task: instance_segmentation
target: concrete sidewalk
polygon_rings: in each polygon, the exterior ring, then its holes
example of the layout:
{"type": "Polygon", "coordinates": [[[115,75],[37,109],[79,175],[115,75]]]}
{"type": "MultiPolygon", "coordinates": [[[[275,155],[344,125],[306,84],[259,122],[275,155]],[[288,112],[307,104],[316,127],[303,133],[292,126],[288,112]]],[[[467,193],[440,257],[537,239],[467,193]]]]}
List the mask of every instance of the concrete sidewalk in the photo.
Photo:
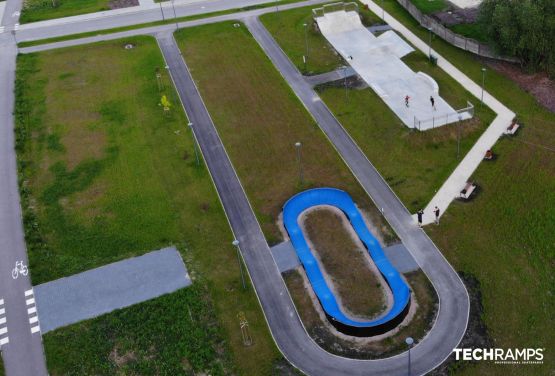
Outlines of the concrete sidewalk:
{"type": "Polygon", "coordinates": [[[190,285],[191,281],[180,254],[175,248],[171,247],[114,263],[71,276],[42,284],[34,287],[34,294],[42,333],[98,316],[122,308],[167,294],[190,285]]]}
{"type": "MultiPolygon", "coordinates": [[[[484,91],[484,103],[497,114],[496,118],[475,144],[441,187],[424,210],[423,224],[433,223],[434,219],[433,210],[436,205],[440,210],[441,216],[463,188],[483,159],[487,150],[491,149],[515,117],[514,113],[486,91],[484,91]]],[[[482,88],[438,53],[432,49],[433,54],[438,57],[438,66],[441,68],[473,95],[477,98],[481,99],[482,88]]],[[[386,22],[402,35],[417,48],[427,54],[429,46],[402,24],[385,11],[384,13],[386,22]]],[[[368,5],[369,9],[377,15],[382,15],[382,8],[370,0],[360,0],[364,4],[368,5]]],[[[416,214],[413,219],[416,221],[416,214]]]]}

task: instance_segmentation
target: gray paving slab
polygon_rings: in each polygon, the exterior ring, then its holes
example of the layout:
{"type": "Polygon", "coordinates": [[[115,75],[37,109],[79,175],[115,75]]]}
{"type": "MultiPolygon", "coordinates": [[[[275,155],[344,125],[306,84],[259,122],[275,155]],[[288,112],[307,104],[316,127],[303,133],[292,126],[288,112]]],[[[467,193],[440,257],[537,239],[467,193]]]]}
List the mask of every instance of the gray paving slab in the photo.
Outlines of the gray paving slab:
{"type": "Polygon", "coordinates": [[[175,248],[171,247],[114,263],[61,279],[39,285],[34,288],[35,299],[41,327],[43,333],[104,314],[114,310],[142,302],[177,290],[188,286],[192,283],[180,254],[175,248]]]}
{"type": "Polygon", "coordinates": [[[386,256],[395,268],[401,273],[406,273],[414,271],[420,269],[413,257],[407,249],[402,243],[398,243],[385,248],[384,246],[383,250],[386,256]]]}
{"type": "Polygon", "coordinates": [[[292,244],[290,241],[286,241],[273,246],[271,249],[272,254],[280,272],[282,273],[293,269],[300,265],[300,261],[292,244]]]}
{"type": "Polygon", "coordinates": [[[342,68],[329,72],[311,76],[303,76],[305,80],[313,86],[336,81],[351,77],[357,74],[351,66],[342,68]]]}

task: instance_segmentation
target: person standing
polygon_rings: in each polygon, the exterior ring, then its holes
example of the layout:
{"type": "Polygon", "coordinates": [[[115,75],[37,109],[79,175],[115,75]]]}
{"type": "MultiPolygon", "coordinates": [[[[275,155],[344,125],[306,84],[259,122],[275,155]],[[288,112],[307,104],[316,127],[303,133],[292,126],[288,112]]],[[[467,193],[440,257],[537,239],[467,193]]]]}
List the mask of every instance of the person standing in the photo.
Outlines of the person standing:
{"type": "Polygon", "coordinates": [[[405,99],[405,103],[406,107],[409,107],[410,96],[408,95],[406,95],[405,99]]]}
{"type": "Polygon", "coordinates": [[[439,225],[440,210],[436,205],[434,209],[435,219],[435,224],[438,225],[439,225]]]}
{"type": "Polygon", "coordinates": [[[422,227],[422,221],[424,212],[423,209],[419,209],[421,210],[418,210],[417,214],[418,222],[418,226],[421,227],[422,227]]]}
{"type": "Polygon", "coordinates": [[[435,112],[436,109],[435,104],[435,100],[433,96],[430,96],[430,100],[432,107],[435,112]]]}

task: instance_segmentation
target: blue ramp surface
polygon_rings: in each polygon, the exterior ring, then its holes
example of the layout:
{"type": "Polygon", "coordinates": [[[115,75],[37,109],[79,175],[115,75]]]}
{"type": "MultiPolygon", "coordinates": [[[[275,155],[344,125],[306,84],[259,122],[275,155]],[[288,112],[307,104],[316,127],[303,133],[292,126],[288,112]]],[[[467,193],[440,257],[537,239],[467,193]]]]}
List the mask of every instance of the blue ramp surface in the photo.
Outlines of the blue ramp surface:
{"type": "Polygon", "coordinates": [[[368,229],[361,214],[349,194],[341,190],[330,188],[319,188],[305,191],[294,196],[284,205],[283,216],[284,224],[293,245],[310,281],[311,285],[331,323],[339,330],[347,334],[358,336],[366,336],[380,334],[390,330],[401,322],[408,311],[410,299],[410,289],[399,273],[392,265],[385,255],[379,243],[372,235],[368,229]],[[390,310],[384,315],[374,320],[368,321],[357,321],[346,316],[341,310],[336,299],[328,285],[298,223],[298,217],[304,211],[317,205],[330,205],[338,208],[344,212],[358,236],[367,249],[373,261],[386,281],[393,294],[394,303],[390,310]]]}
{"type": "Polygon", "coordinates": [[[61,279],[39,285],[34,287],[34,292],[41,330],[43,333],[84,320],[88,319],[169,293],[190,285],[191,281],[179,252],[174,247],[148,253],[144,255],[124,260],[61,279]]]}

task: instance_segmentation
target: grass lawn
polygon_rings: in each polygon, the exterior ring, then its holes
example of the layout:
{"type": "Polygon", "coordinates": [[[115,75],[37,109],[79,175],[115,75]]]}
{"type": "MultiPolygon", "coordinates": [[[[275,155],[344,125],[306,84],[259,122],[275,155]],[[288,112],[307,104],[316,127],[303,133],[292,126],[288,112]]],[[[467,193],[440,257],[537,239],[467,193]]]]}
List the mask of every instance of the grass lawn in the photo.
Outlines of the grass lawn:
{"type": "MultiPolygon", "coordinates": [[[[118,346],[137,355],[137,368],[151,353],[150,346],[163,358],[179,353],[210,360],[199,362],[188,359],[195,372],[220,372],[221,344],[217,348],[200,337],[189,346],[189,335],[199,328],[211,334],[214,315],[221,330],[223,348],[232,362],[222,362],[224,369],[247,375],[260,372],[269,374],[279,354],[271,338],[257,300],[251,288],[243,292],[229,228],[205,165],[196,166],[191,135],[186,126],[187,122],[169,78],[162,68],[162,92],[158,88],[154,70],[165,65],[155,40],[147,36],[128,39],[19,56],[16,89],[16,137],[24,221],[33,283],[38,284],[172,244],[178,246],[195,281],[193,288],[79,325],[48,334],[45,339],[48,362],[60,374],[66,374],[82,362],[87,374],[112,373],[104,371],[115,365],[109,354],[118,346]],[[207,320],[179,321],[183,326],[167,328],[162,310],[171,315],[184,315],[183,306],[200,299],[199,305],[191,308],[193,316],[197,318],[207,313],[207,320]],[[254,345],[247,348],[243,346],[237,316],[242,310],[249,322],[254,345]],[[85,347],[99,354],[84,353],[74,331],[87,332],[92,345],[85,347]],[[173,105],[169,116],[165,116],[159,104],[162,94],[166,94],[173,105]],[[120,327],[121,316],[141,325],[120,327]],[[110,348],[98,345],[105,336],[113,336],[110,348]],[[127,50],[122,47],[127,43],[135,44],[135,48],[127,50]]],[[[165,374],[181,374],[179,364],[170,362],[165,374]]]]}
{"type": "MultiPolygon", "coordinates": [[[[444,217],[439,227],[432,226],[427,230],[452,264],[459,270],[472,273],[479,279],[483,294],[484,318],[496,346],[504,348],[540,347],[546,349],[543,366],[503,366],[482,362],[464,368],[457,374],[466,375],[486,374],[491,375],[550,375],[555,366],[555,357],[551,349],[555,348],[555,333],[552,329],[552,315],[555,310],[555,276],[552,271],[555,264],[555,160],[553,151],[555,144],[555,115],[544,108],[530,95],[519,88],[516,83],[489,69],[486,76],[486,89],[516,113],[524,126],[515,138],[503,138],[493,149],[500,156],[494,163],[482,163],[473,177],[482,188],[475,200],[466,204],[454,203],[444,217]]],[[[433,48],[476,82],[480,82],[482,63],[474,56],[436,38],[433,48]]],[[[393,0],[386,0],[386,10],[408,27],[421,38],[426,38],[427,31],[419,26],[416,21],[393,0]]]]}
{"type": "MultiPolygon", "coordinates": [[[[312,16],[312,9],[322,7],[320,6],[311,6],[275,13],[269,13],[260,17],[262,22],[278,42],[284,51],[301,72],[305,74],[311,75],[328,72],[333,70],[344,64],[343,59],[337,54],[333,48],[321,35],[317,28],[312,16]],[[308,44],[308,57],[305,70],[303,56],[306,55],[305,28],[304,24],[306,24],[306,36],[308,44]]],[[[368,26],[381,23],[381,19],[358,3],[363,23],[368,26]]]]}
{"type": "Polygon", "coordinates": [[[387,236],[392,237],[381,216],[332,146],[244,26],[233,28],[233,21],[205,26],[181,30],[177,33],[176,37],[226,148],[244,186],[266,236],[271,244],[279,242],[282,238],[277,223],[283,204],[295,193],[311,187],[330,186],[348,191],[361,208],[369,212],[374,223],[387,236]],[[296,142],[302,142],[302,164],[304,172],[304,184],[300,184],[298,173],[298,164],[295,147],[296,142]]]}
{"type": "Polygon", "coordinates": [[[304,220],[304,226],[308,239],[312,244],[312,250],[319,261],[323,269],[333,282],[333,287],[344,308],[353,316],[370,319],[375,317],[386,308],[384,290],[387,286],[382,287],[377,275],[380,271],[369,269],[367,258],[363,253],[368,252],[362,243],[354,241],[338,212],[322,209],[318,209],[307,214],[304,220]]]}
{"type": "Polygon", "coordinates": [[[446,0],[410,0],[419,10],[425,14],[429,14],[444,10],[447,6],[447,4],[446,0]]]}
{"type": "Polygon", "coordinates": [[[482,25],[478,23],[462,23],[464,24],[459,24],[451,26],[450,29],[454,32],[458,34],[475,40],[483,43],[487,43],[488,39],[485,31],[482,25]]]}
{"type": "MultiPolygon", "coordinates": [[[[318,93],[368,157],[392,187],[410,211],[414,212],[427,204],[441,185],[460,161],[457,157],[457,127],[453,125],[421,133],[409,130],[371,89],[349,91],[347,103],[342,87],[325,85],[318,88],[318,93]]],[[[421,71],[433,77],[439,85],[441,96],[455,108],[459,109],[467,106],[467,101],[472,101],[476,106],[476,118],[463,123],[461,149],[461,157],[467,152],[494,118],[494,113],[488,109],[478,107],[476,99],[454,80],[438,67],[433,67],[423,53],[416,51],[402,58],[404,62],[416,72],[421,71]]],[[[295,59],[296,51],[294,46],[303,45],[302,35],[297,29],[306,21],[301,18],[309,14],[310,8],[303,8],[276,15],[266,15],[261,18],[290,58],[295,59]]],[[[323,46],[326,53],[314,54],[311,62],[316,66],[334,69],[331,58],[336,56],[331,52],[331,47],[319,32],[313,31],[311,35],[311,44],[323,46]]]]}
{"type": "Polygon", "coordinates": [[[21,12],[20,21],[22,23],[26,23],[64,17],[109,10],[109,0],[54,0],[56,6],[52,7],[53,1],[47,0],[26,0],[21,12]]]}

